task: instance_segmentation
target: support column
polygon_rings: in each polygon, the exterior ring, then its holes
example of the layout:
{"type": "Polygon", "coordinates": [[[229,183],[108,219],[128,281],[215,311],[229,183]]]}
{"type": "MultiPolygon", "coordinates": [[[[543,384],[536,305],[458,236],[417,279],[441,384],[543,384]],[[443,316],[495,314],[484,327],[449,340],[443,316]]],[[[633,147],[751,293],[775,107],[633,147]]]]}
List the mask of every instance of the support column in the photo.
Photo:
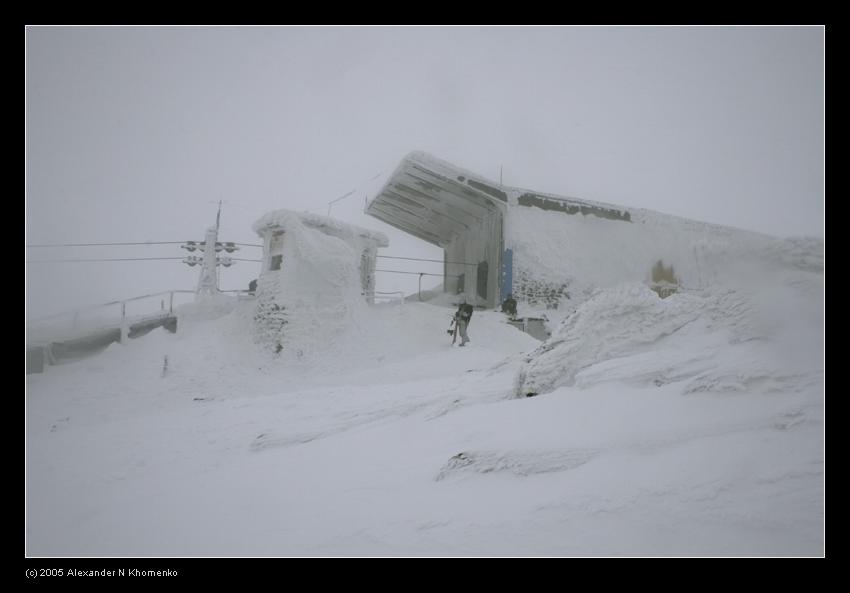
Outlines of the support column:
{"type": "Polygon", "coordinates": [[[218,287],[216,271],[217,258],[215,249],[217,240],[217,231],[215,227],[211,227],[206,233],[203,262],[195,299],[209,297],[218,293],[218,287]]]}

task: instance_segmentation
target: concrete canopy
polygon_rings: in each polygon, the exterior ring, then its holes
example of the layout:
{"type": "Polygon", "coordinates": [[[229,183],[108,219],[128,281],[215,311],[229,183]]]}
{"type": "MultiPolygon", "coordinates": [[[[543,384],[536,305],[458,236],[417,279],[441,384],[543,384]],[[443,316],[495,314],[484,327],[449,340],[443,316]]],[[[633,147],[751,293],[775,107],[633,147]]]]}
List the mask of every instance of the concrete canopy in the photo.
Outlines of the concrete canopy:
{"type": "Polygon", "coordinates": [[[406,156],[378,194],[368,206],[367,213],[392,226],[430,243],[444,248],[453,241],[502,211],[507,203],[507,196],[497,185],[478,176],[421,152],[413,152],[406,156]]]}

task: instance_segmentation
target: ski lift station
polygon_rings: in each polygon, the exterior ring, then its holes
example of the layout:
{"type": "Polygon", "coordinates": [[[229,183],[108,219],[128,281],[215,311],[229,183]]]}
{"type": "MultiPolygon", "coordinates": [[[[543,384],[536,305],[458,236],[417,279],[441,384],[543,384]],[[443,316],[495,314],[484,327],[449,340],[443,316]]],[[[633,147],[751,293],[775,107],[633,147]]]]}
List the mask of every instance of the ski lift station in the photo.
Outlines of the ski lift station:
{"type": "Polygon", "coordinates": [[[367,213],[392,226],[444,250],[444,291],[461,295],[480,306],[495,307],[509,294],[526,303],[553,308],[562,300],[581,301],[595,289],[629,281],[645,282],[653,287],[659,280],[657,270],[664,269],[662,297],[673,293],[678,285],[703,286],[711,281],[712,259],[731,245],[754,247],[772,239],[764,235],[670,216],[641,209],[634,209],[505,186],[421,152],[407,154],[367,207],[367,213]]]}

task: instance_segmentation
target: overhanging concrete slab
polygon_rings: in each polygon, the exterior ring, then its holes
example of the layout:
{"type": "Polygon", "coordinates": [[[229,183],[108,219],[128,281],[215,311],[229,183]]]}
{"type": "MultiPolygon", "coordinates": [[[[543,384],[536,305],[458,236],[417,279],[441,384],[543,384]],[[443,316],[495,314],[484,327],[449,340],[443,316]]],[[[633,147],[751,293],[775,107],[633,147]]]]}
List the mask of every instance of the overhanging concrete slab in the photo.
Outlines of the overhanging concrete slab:
{"type": "Polygon", "coordinates": [[[443,248],[458,236],[500,212],[506,205],[507,197],[496,184],[420,152],[415,152],[406,156],[378,194],[367,207],[367,213],[399,229],[443,248]]]}

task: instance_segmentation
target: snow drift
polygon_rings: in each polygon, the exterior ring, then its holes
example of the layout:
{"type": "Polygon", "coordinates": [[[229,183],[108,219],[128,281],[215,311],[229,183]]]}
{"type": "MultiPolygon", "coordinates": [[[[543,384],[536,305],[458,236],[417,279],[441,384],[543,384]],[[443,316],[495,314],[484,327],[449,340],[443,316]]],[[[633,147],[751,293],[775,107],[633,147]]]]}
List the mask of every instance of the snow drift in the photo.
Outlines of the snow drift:
{"type": "Polygon", "coordinates": [[[625,284],[597,291],[562,322],[550,338],[529,354],[516,379],[516,395],[526,396],[549,392],[560,386],[586,387],[600,381],[623,380],[637,385],[679,383],[684,394],[696,391],[747,391],[755,387],[762,390],[814,384],[820,379],[823,356],[823,242],[803,240],[769,242],[761,249],[733,259],[713,255],[713,285],[709,288],[682,291],[663,300],[641,283],[625,284]],[[790,310],[796,317],[787,318],[790,310]]]}

